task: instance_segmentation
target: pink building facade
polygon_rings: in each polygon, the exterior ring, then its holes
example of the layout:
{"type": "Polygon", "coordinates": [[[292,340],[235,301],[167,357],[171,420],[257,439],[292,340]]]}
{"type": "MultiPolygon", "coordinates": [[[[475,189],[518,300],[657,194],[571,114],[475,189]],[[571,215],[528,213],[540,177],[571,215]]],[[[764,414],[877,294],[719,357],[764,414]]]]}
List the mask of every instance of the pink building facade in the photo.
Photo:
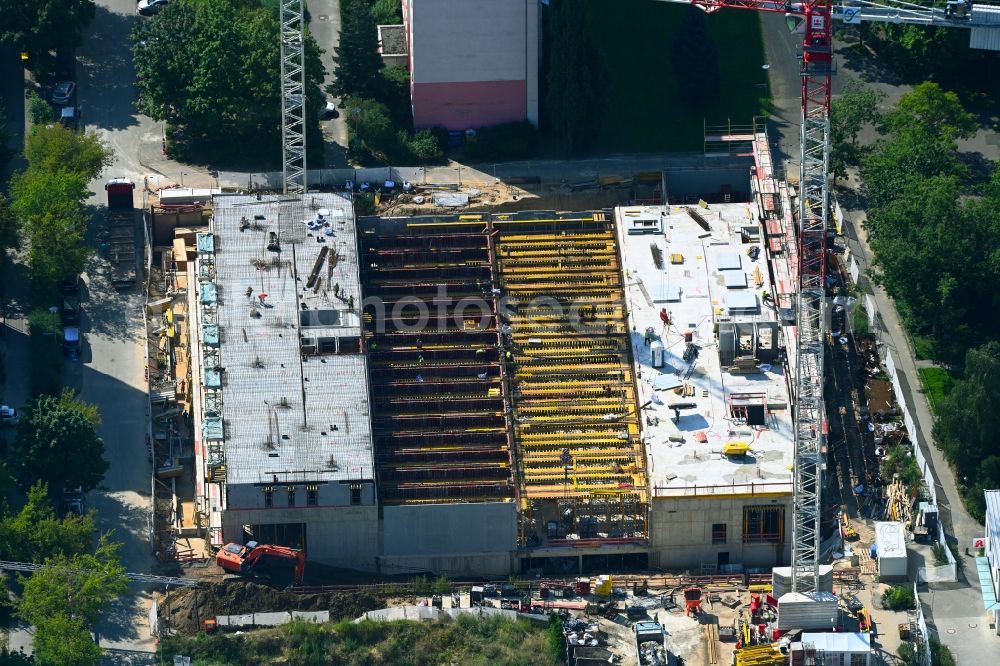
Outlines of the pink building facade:
{"type": "Polygon", "coordinates": [[[403,13],[408,47],[414,124],[417,129],[439,126],[452,130],[476,129],[511,121],[527,120],[538,125],[538,81],[540,10],[538,0],[403,0],[403,13]]]}

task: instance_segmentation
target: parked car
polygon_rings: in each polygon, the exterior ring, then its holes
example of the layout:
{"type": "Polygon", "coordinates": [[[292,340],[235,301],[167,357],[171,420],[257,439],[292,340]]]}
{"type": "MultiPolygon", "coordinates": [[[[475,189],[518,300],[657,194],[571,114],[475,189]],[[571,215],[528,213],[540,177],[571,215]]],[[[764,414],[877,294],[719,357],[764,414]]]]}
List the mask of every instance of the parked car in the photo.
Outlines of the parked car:
{"type": "Polygon", "coordinates": [[[73,296],[64,297],[60,314],[61,321],[64,327],[69,326],[78,326],[80,321],[80,306],[78,297],[73,296]]]}
{"type": "Polygon", "coordinates": [[[78,114],[77,107],[73,106],[65,106],[60,109],[60,116],[59,120],[61,124],[70,129],[76,130],[78,126],[78,114]]]}
{"type": "Polygon", "coordinates": [[[19,414],[15,408],[4,405],[0,407],[0,425],[7,426],[16,426],[19,422],[19,414]]]}
{"type": "Polygon", "coordinates": [[[77,85],[71,81],[60,81],[55,86],[52,93],[51,100],[54,104],[63,105],[68,105],[71,101],[77,85]]]}
{"type": "Polygon", "coordinates": [[[63,352],[73,360],[79,359],[81,350],[81,332],[79,327],[75,326],[69,326],[63,329],[63,352]]]}
{"type": "Polygon", "coordinates": [[[80,275],[76,275],[64,279],[60,281],[59,286],[60,293],[64,296],[78,296],[80,289],[80,275]]]}
{"type": "Polygon", "coordinates": [[[60,494],[60,513],[64,516],[70,514],[74,514],[80,516],[84,515],[84,496],[81,486],[74,489],[64,489],[60,494]]]}
{"type": "Polygon", "coordinates": [[[338,118],[340,115],[335,103],[331,101],[327,101],[321,110],[320,115],[320,120],[325,120],[338,118]]]}
{"type": "Polygon", "coordinates": [[[138,13],[145,16],[153,15],[159,11],[169,3],[169,0],[141,0],[138,2],[137,9],[138,13]]]}

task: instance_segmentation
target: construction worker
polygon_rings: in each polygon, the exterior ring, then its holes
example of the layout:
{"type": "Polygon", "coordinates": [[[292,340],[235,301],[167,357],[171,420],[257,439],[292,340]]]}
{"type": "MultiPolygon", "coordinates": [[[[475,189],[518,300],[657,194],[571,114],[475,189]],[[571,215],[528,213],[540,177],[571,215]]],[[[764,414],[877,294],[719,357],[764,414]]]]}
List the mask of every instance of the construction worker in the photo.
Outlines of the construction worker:
{"type": "Polygon", "coordinates": [[[422,348],[423,344],[421,339],[417,339],[415,343],[415,346],[418,351],[423,349],[422,348]]]}
{"type": "Polygon", "coordinates": [[[423,354],[419,355],[417,361],[419,365],[424,365],[425,361],[423,354]]]}

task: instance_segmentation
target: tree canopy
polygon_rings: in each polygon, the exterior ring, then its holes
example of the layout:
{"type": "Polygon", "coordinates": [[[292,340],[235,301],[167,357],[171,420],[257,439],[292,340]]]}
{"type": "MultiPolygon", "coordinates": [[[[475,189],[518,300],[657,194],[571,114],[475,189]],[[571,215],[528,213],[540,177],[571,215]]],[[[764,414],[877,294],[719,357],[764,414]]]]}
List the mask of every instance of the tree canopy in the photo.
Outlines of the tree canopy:
{"type": "Polygon", "coordinates": [[[0,25],[0,42],[11,44],[29,53],[29,63],[38,70],[46,70],[52,63],[51,50],[76,48],[81,43],[83,30],[94,18],[96,10],[93,0],[0,0],[0,16],[4,17],[0,25]]]}
{"type": "MultiPolygon", "coordinates": [[[[133,33],[133,50],[139,89],[139,110],[155,119],[166,121],[172,128],[167,140],[184,156],[216,160],[270,155],[275,160],[280,154],[281,101],[280,78],[280,28],[276,11],[247,0],[217,0],[195,3],[172,3],[151,19],[140,23],[133,33]]],[[[319,47],[308,33],[306,41],[306,123],[310,138],[319,132],[317,116],[322,100],[320,85],[324,76],[319,47]]],[[[322,141],[310,141],[310,162],[318,163],[323,152],[322,141]]]]}
{"type": "Polygon", "coordinates": [[[853,78],[847,78],[840,95],[832,100],[830,111],[830,128],[831,146],[830,171],[837,177],[845,177],[848,164],[858,164],[861,152],[857,139],[862,128],[866,125],[879,123],[881,116],[877,107],[885,99],[885,94],[853,78]]]}
{"type": "MultiPolygon", "coordinates": [[[[32,279],[41,292],[52,289],[64,276],[79,274],[90,252],[85,243],[90,216],[81,203],[91,194],[87,183],[97,177],[112,161],[112,152],[95,132],[78,133],[58,124],[33,126],[26,139],[25,150],[28,166],[24,171],[14,175],[11,180],[11,209],[19,219],[19,227],[29,246],[28,262],[32,279]]],[[[0,206],[0,222],[3,211],[0,206]]]]}
{"type": "Polygon", "coordinates": [[[1000,487],[1000,444],[995,436],[1000,423],[1000,410],[996,409],[1000,401],[1000,342],[993,341],[981,347],[970,349],[966,356],[963,378],[955,383],[938,410],[933,433],[936,441],[956,471],[959,480],[965,480],[963,484],[972,490],[966,496],[972,505],[973,512],[981,518],[983,513],[983,489],[1000,487]]]}
{"type": "Polygon", "coordinates": [[[102,536],[94,553],[84,553],[69,557],[59,555],[49,558],[39,570],[21,577],[23,590],[18,606],[18,615],[35,627],[35,657],[43,664],[64,664],[74,666],[95,666],[100,662],[101,650],[92,637],[101,614],[113,602],[127,593],[128,579],[119,558],[120,545],[102,536]]]}
{"type": "Polygon", "coordinates": [[[591,36],[587,23],[591,18],[585,4],[568,0],[552,0],[549,9],[549,49],[547,55],[549,65],[546,83],[545,114],[548,127],[561,141],[567,154],[583,152],[589,148],[599,128],[604,109],[608,75],[604,61],[591,36]]]}
{"type": "Polygon", "coordinates": [[[355,97],[378,99],[382,91],[382,81],[381,72],[383,64],[378,48],[377,28],[369,0],[341,0],[340,15],[342,20],[338,45],[335,56],[334,81],[327,87],[330,93],[340,98],[355,97]]]}
{"type": "Polygon", "coordinates": [[[882,126],[887,133],[862,160],[862,175],[869,204],[867,227],[877,269],[874,277],[887,286],[911,334],[930,336],[944,357],[959,362],[965,349],[995,338],[1000,302],[993,287],[1000,278],[1000,216],[997,212],[1000,201],[1000,175],[981,188],[982,196],[970,198],[969,173],[957,149],[956,139],[972,135],[976,128],[974,118],[963,110],[956,96],[929,82],[904,95],[893,109],[886,113],[882,126]]]}
{"type": "Polygon", "coordinates": [[[70,514],[62,519],[56,517],[46,485],[39,483],[29,488],[27,503],[17,514],[4,513],[0,519],[0,559],[6,560],[41,563],[47,558],[57,555],[70,556],[89,551],[93,543],[95,526],[92,517],[70,514]]]}
{"type": "Polygon", "coordinates": [[[13,463],[16,469],[19,482],[25,485],[43,481],[53,487],[82,487],[85,492],[95,488],[101,481],[109,465],[104,458],[104,442],[97,434],[90,409],[74,400],[70,401],[61,396],[42,395],[26,409],[18,428],[13,463]]]}

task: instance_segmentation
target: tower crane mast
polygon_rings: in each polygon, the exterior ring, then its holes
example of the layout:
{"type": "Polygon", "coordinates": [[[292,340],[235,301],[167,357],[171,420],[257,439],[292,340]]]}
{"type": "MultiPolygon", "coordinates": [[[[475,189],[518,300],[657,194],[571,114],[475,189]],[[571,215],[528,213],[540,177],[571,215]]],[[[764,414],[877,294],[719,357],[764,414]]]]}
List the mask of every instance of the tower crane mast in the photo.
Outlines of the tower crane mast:
{"type": "Polygon", "coordinates": [[[826,247],[829,212],[829,171],[831,78],[833,70],[832,22],[835,18],[846,23],[879,22],[972,29],[971,47],[1000,50],[1000,8],[986,5],[973,5],[970,0],[947,0],[944,10],[903,1],[869,2],[865,0],[835,4],[834,0],[806,0],[799,2],[771,0],[657,0],[679,4],[692,4],[710,13],[726,8],[785,14],[802,34],[800,71],[801,80],[800,179],[798,229],[798,277],[795,358],[793,509],[791,591],[806,595],[819,591],[819,549],[821,538],[821,506],[826,430],[823,384],[824,371],[826,247]]]}

